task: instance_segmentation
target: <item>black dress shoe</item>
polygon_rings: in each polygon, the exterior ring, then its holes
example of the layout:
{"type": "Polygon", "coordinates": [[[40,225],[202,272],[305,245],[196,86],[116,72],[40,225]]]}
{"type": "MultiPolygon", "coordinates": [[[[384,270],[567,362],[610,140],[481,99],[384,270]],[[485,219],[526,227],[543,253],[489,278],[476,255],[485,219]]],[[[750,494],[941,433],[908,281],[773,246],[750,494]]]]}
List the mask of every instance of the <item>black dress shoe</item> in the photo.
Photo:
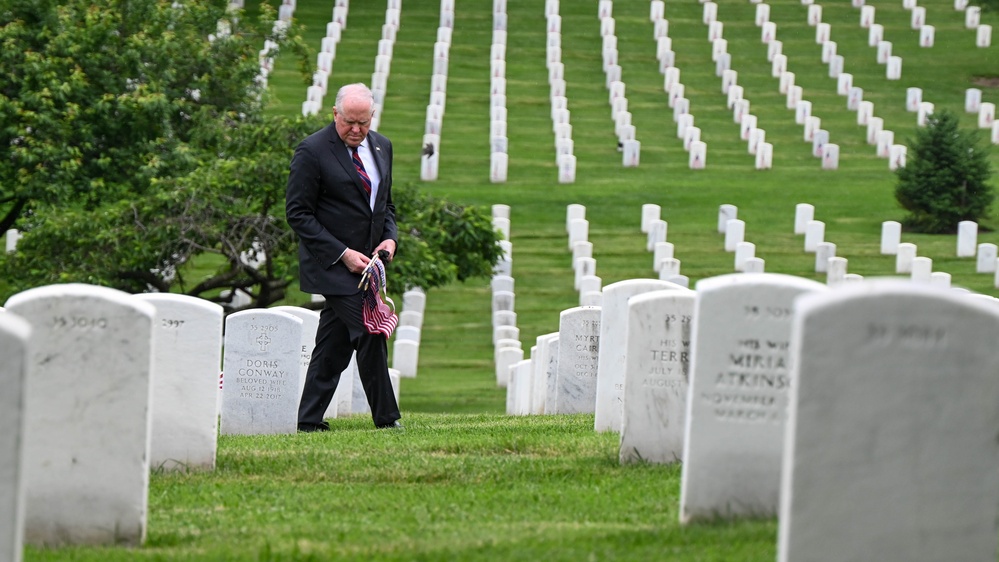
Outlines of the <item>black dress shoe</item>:
{"type": "Polygon", "coordinates": [[[375,426],[379,429],[404,429],[404,427],[400,421],[396,420],[392,422],[387,424],[382,424],[375,426]]]}
{"type": "Polygon", "coordinates": [[[318,424],[306,423],[298,423],[298,432],[311,432],[326,431],[330,431],[330,427],[327,421],[323,421],[318,424]]]}

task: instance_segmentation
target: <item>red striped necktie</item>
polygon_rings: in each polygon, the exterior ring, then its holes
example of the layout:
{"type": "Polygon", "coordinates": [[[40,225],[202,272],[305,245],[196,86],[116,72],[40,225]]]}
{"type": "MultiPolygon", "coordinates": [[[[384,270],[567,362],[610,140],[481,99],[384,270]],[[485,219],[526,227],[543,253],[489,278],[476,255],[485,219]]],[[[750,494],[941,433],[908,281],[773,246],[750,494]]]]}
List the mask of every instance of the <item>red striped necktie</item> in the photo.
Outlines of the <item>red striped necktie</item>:
{"type": "Polygon", "coordinates": [[[359,156],[357,149],[355,148],[350,151],[352,160],[363,182],[366,191],[370,196],[372,187],[370,177],[369,177],[359,156]]]}

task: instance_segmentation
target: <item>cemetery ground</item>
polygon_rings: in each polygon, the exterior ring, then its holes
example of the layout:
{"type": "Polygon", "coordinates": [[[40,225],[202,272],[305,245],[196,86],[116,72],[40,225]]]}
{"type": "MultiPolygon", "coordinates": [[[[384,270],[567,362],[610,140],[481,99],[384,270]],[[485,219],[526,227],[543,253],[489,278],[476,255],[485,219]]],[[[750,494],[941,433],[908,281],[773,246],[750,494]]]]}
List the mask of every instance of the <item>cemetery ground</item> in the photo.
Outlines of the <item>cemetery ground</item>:
{"type": "MultiPolygon", "coordinates": [[[[419,165],[439,3],[405,1],[380,130],[395,142],[395,186],[411,185],[462,204],[510,205],[517,320],[525,350],[541,335],[558,330],[559,311],[578,305],[565,230],[566,204],[585,204],[598,275],[604,285],[625,279],[656,276],[640,225],[642,203],[660,204],[668,235],[691,282],[733,271],[733,254],[724,251],[717,227],[718,205],[734,204],[767,270],[823,281],[793,228],[795,203],[810,203],[852,272],[871,277],[894,275],[894,257],[879,253],[881,221],[904,218],[893,196],[895,177],[869,144],[826,71],[799,1],[773,1],[771,15],[797,78],[841,151],[839,170],[822,170],[778,92],[749,2],[718,2],[734,66],[774,149],[773,170],[756,170],[727,109],[698,2],[668,3],[666,14],[693,112],[709,146],[707,170],[691,171],[673,122],[657,67],[647,2],[615,2],[621,64],[642,151],[640,167],[621,167],[600,60],[597,1],[562,2],[564,61],[578,167],[575,184],[558,184],[548,99],[542,1],[509,0],[507,66],[510,169],[506,183],[489,182],[489,54],[492,20],[489,1],[457,4],[438,181],[421,183],[419,165]]],[[[27,547],[24,560],[581,560],[775,560],[777,531],[776,520],[679,525],[680,466],[619,465],[617,434],[593,432],[593,415],[505,417],[505,394],[493,377],[489,279],[474,279],[428,293],[417,378],[402,380],[403,432],[375,431],[365,416],[332,420],[334,431],[320,434],[220,438],[217,469],[211,473],[153,474],[150,485],[148,538],[143,548],[78,547],[49,550],[27,547]]],[[[902,81],[887,81],[849,3],[826,4],[824,20],[831,23],[847,65],[898,139],[914,136],[915,116],[904,108],[906,86],[922,86],[925,98],[960,115],[964,127],[974,127],[973,116],[963,114],[963,96],[975,76],[998,74],[994,49],[977,49],[948,1],[926,0],[929,17],[937,26],[937,48],[918,49],[901,6],[878,6],[878,20],[896,35],[896,50],[906,57],[902,81]]],[[[354,1],[334,65],[336,84],[370,80],[385,3],[354,1]]],[[[975,260],[955,258],[955,237],[906,233],[902,236],[962,287],[997,296],[992,275],[975,274],[975,260]]],[[[289,61],[271,74],[274,113],[296,115],[306,90],[289,61]]],[[[307,44],[319,45],[331,3],[299,0],[296,16],[306,27],[307,44]]],[[[994,214],[980,225],[979,242],[999,242],[994,214]]],[[[293,293],[285,304],[307,303],[309,295],[293,293]]],[[[997,88],[982,86],[985,98],[995,100],[997,88]]]]}
{"type": "Polygon", "coordinates": [[[149,533],[146,545],[140,549],[75,547],[49,551],[29,547],[24,560],[427,560],[657,560],[774,560],[776,522],[739,522],[681,528],[678,523],[679,466],[618,465],[615,437],[593,432],[593,415],[511,418],[495,414],[413,414],[404,409],[406,432],[376,431],[365,416],[332,420],[334,432],[289,436],[221,437],[215,473],[153,474],[150,490],[149,533]]]}

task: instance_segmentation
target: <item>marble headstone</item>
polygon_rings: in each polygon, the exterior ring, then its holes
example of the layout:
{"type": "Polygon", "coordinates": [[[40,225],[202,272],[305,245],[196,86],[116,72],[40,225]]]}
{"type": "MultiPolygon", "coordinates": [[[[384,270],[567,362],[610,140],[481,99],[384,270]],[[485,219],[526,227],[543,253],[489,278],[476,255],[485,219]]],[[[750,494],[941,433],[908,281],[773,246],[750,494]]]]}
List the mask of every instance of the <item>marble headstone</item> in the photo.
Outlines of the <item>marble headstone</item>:
{"type": "Polygon", "coordinates": [[[624,366],[629,335],[628,303],[630,298],[639,294],[652,291],[673,290],[687,291],[687,289],[668,282],[654,279],[630,279],[610,284],[603,288],[601,308],[599,340],[602,344],[602,351],[599,355],[597,373],[595,415],[594,427],[596,431],[606,431],[621,432],[622,406],[625,373],[624,366]]]}
{"type": "Polygon", "coordinates": [[[214,469],[217,445],[218,409],[218,376],[221,370],[223,309],[219,304],[191,296],[167,293],[144,293],[134,297],[155,306],[157,317],[154,327],[156,342],[153,359],[151,442],[150,468],[171,470],[214,469]]]}
{"type": "Polygon", "coordinates": [[[779,481],[788,389],[794,383],[790,377],[788,352],[794,299],[802,294],[827,290],[825,285],[807,279],[776,273],[732,274],[702,280],[696,284],[696,300],[691,342],[690,386],[681,482],[680,519],[682,523],[718,518],[771,517],[777,513],[779,481]]]}
{"type": "Polygon", "coordinates": [[[27,370],[31,353],[31,329],[27,322],[15,315],[0,309],[0,357],[5,358],[0,365],[0,382],[5,390],[0,395],[0,426],[5,428],[0,434],[0,560],[19,562],[22,556],[22,545],[24,525],[23,450],[23,434],[25,410],[25,380],[30,376],[27,370]]]}
{"type": "MultiPolygon", "coordinates": [[[[531,413],[540,415],[546,413],[546,405],[549,371],[555,363],[557,358],[551,356],[551,349],[550,342],[558,337],[557,333],[542,334],[536,338],[536,345],[532,347],[532,356],[533,366],[531,400],[531,413]]],[[[557,373],[552,371],[553,376],[557,373]]]]}
{"type": "Polygon", "coordinates": [[[552,413],[562,414],[595,412],[600,330],[601,307],[593,306],[582,306],[564,310],[560,313],[559,330],[558,370],[556,379],[555,408],[552,413]]]}
{"type": "Polygon", "coordinates": [[[142,545],[146,534],[149,475],[151,378],[156,308],[119,290],[82,284],[40,286],[14,295],[6,302],[6,311],[22,316],[32,328],[34,346],[27,362],[32,376],[26,381],[24,435],[25,543],[37,545],[112,544],[142,545]]]}
{"type": "Polygon", "coordinates": [[[625,352],[622,425],[619,455],[621,463],[640,461],[656,463],[668,463],[680,460],[682,455],[688,385],[690,330],[695,297],[693,291],[666,290],[643,293],[628,300],[628,337],[625,352]]]}
{"type": "Polygon", "coordinates": [[[999,420],[999,350],[994,343],[999,327],[999,306],[952,292],[890,279],[844,285],[829,293],[809,295],[797,301],[791,345],[791,390],[780,493],[778,561],[825,560],[833,552],[837,561],[893,561],[988,560],[996,559],[999,506],[999,442],[995,439],[999,420]]]}
{"type": "Polygon", "coordinates": [[[302,319],[287,313],[265,309],[251,309],[231,314],[226,318],[225,327],[223,363],[224,382],[223,386],[220,433],[241,435],[295,433],[297,429],[302,336],[302,319]]]}

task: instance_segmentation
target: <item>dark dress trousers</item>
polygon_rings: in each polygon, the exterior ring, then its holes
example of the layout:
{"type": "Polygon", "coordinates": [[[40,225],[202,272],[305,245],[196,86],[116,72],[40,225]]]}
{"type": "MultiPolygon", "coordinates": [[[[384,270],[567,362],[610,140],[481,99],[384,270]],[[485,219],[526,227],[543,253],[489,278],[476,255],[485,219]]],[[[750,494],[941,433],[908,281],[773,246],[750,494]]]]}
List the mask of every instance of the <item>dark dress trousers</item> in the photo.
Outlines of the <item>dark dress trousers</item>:
{"type": "Polygon", "coordinates": [[[360,275],[349,271],[339,258],[347,248],[371,257],[380,242],[387,239],[398,240],[394,206],[391,199],[392,169],[392,144],[387,138],[373,131],[369,132],[365,142],[376,163],[381,178],[373,208],[346,146],[332,123],[301,141],[291,162],[286,195],[286,214],[288,223],[299,237],[299,259],[300,285],[304,292],[324,295],[326,303],[321,313],[314,351],[311,358],[299,411],[299,427],[314,428],[323,426],[323,416],[332,398],[342,372],[348,367],[352,354],[356,350],[359,373],[376,426],[387,425],[401,418],[388,373],[386,338],[380,334],[369,334],[363,324],[360,275]]]}

